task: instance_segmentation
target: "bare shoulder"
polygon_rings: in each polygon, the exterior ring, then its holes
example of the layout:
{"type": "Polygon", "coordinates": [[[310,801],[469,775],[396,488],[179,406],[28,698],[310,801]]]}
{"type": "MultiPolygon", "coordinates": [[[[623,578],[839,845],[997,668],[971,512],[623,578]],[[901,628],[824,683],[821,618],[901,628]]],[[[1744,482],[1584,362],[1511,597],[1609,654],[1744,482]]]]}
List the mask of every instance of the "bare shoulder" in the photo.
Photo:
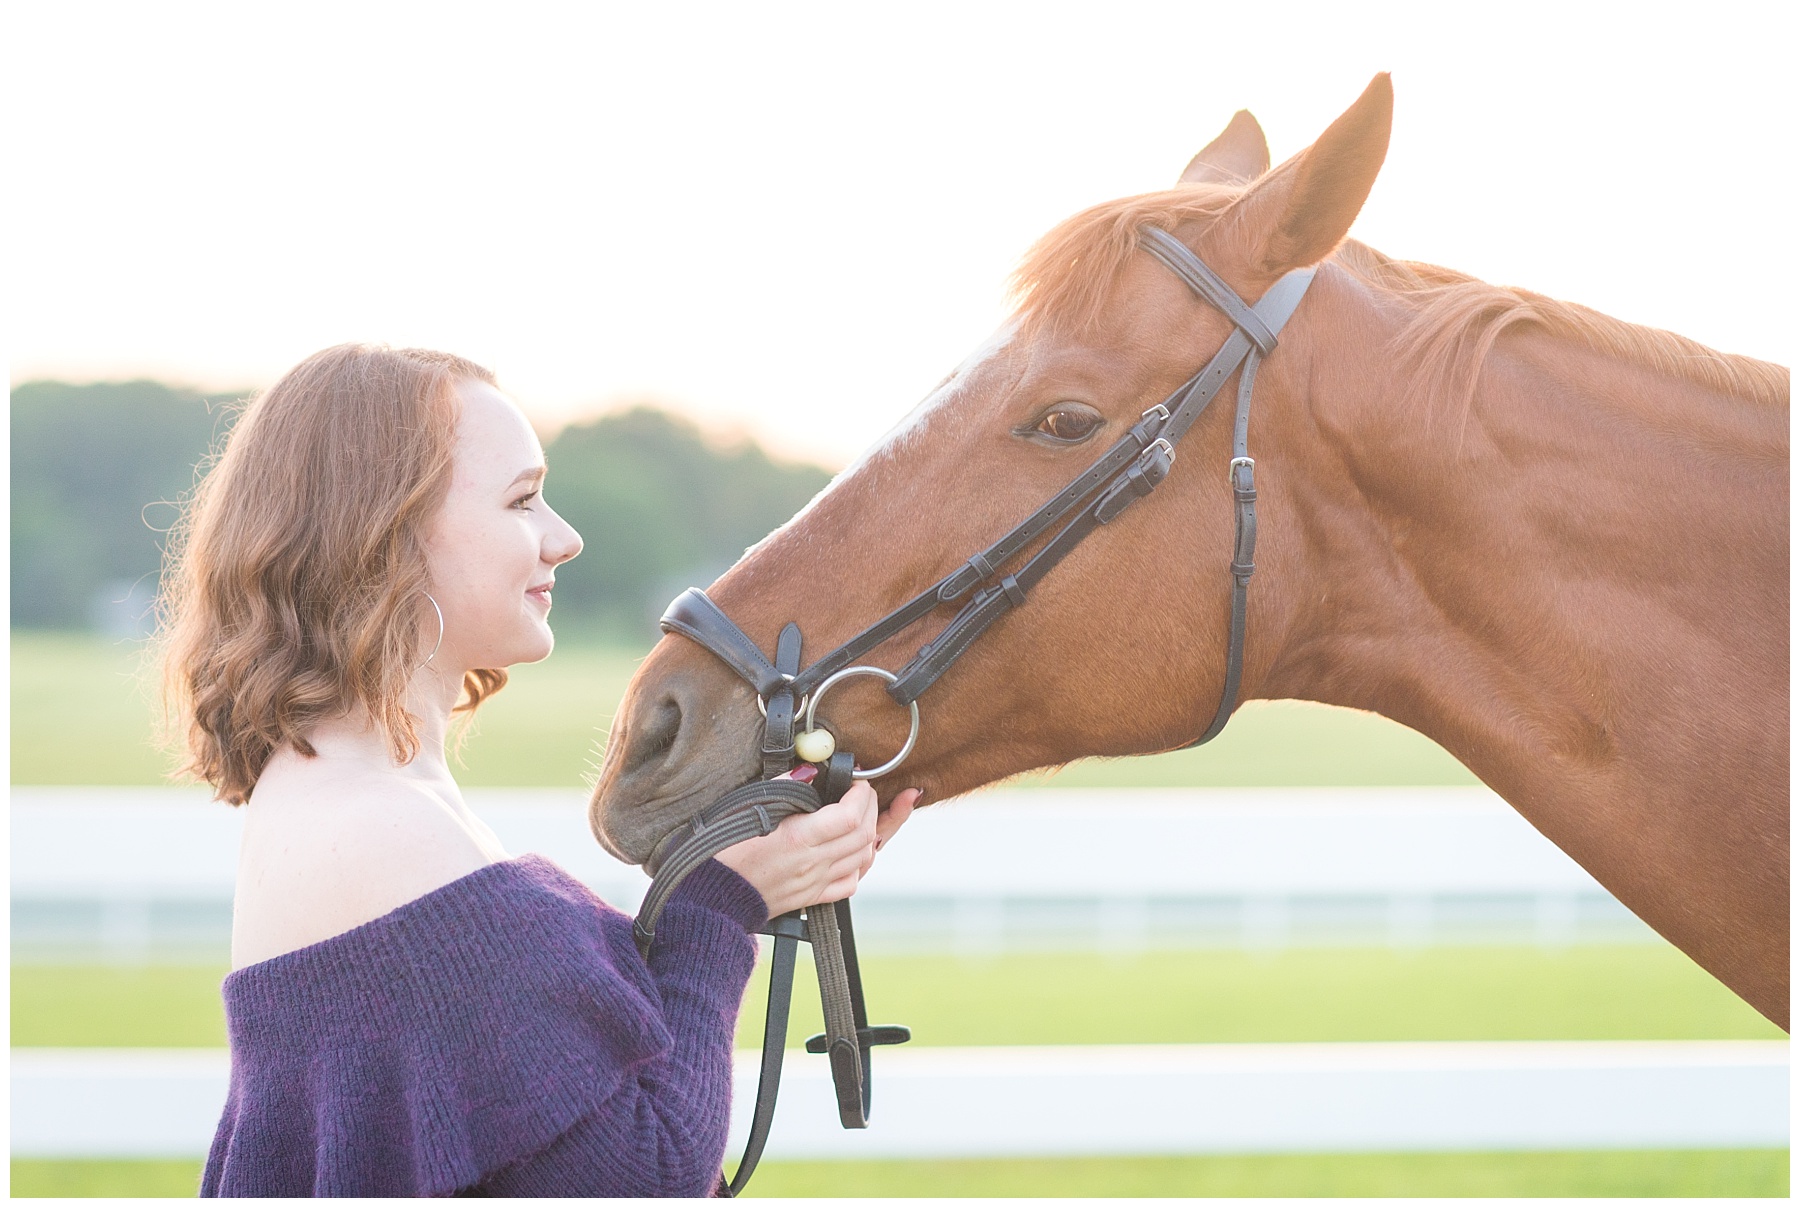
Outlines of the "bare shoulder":
{"type": "Polygon", "coordinates": [[[328,939],[383,915],[507,856],[488,830],[443,796],[402,776],[371,776],[325,766],[284,768],[260,782],[249,804],[239,861],[234,909],[233,967],[241,967],[328,939]]]}

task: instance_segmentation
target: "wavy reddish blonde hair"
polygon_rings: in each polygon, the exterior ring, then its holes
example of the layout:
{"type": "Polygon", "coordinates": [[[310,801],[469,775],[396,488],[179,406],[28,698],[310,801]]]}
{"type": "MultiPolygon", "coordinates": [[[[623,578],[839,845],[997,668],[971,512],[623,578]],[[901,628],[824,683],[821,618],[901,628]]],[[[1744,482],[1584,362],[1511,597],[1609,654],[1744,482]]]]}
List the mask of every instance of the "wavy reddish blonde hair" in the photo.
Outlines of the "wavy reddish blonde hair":
{"type": "MultiPolygon", "coordinates": [[[[421,742],[403,697],[438,621],[428,601],[423,535],[450,487],[458,381],[495,382],[491,372],[461,357],[425,350],[342,345],[313,354],[246,407],[218,458],[192,495],[173,536],[165,575],[160,646],[165,721],[172,744],[185,749],[181,772],[207,780],[226,803],[244,804],[272,753],[284,743],[313,756],[308,735],[318,723],[361,708],[385,731],[399,764],[415,757],[421,742]]],[[[504,670],[486,669],[467,673],[456,711],[471,711],[506,683],[504,670]]]]}

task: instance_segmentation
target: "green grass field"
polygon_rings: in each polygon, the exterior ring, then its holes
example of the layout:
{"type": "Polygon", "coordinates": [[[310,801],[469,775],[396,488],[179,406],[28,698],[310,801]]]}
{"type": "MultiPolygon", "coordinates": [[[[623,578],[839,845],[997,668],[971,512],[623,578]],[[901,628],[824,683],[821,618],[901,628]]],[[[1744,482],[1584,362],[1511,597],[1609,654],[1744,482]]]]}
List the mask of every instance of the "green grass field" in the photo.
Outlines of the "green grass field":
{"type": "MultiPolygon", "coordinates": [[[[745,1197],[1314,1197],[1318,1196],[1647,1197],[1786,1197],[1789,1189],[1788,1150],[1701,1150],[1691,1151],[1293,1155],[845,1162],[767,1162],[760,1166],[745,1197]]],[[[13,1197],[193,1197],[198,1187],[202,1164],[197,1161],[55,1161],[14,1159],[11,1164],[13,1197]]]]}
{"type": "MultiPolygon", "coordinates": [[[[1782,1034],[1679,952],[1665,945],[1618,945],[1549,952],[1533,948],[1437,948],[1402,954],[1382,949],[1298,949],[1265,956],[1233,952],[1164,952],[1119,959],[1087,954],[1012,955],[976,962],[945,956],[869,956],[863,969],[872,1010],[884,1022],[906,1023],[922,1045],[1084,1044],[1391,1040],[1779,1038],[1782,1034]]],[[[13,1046],[212,1046],[225,1044],[218,967],[123,968],[15,966],[12,971],[11,1008],[13,1046]]],[[[821,1028],[809,967],[803,964],[789,1036],[793,1044],[821,1028]]],[[[740,1045],[758,1044],[766,983],[760,970],[747,992],[740,1045]]]]}
{"type": "MultiPolygon", "coordinates": [[[[1375,715],[1297,702],[1251,702],[1218,740],[1203,749],[1144,758],[1081,762],[1051,777],[1028,777],[1023,784],[1142,787],[1291,785],[1403,785],[1476,783],[1472,775],[1443,750],[1418,733],[1375,715]]],[[[153,745],[151,693],[141,674],[138,646],[88,635],[21,631],[12,635],[12,782],[18,784],[162,784],[168,760],[153,745]]],[[[513,668],[513,683],[482,709],[462,751],[461,783],[474,786],[576,786],[591,771],[620,697],[645,650],[567,641],[544,663],[513,668]]]]}
{"type": "Polygon", "coordinates": [[[746,1198],[854,1196],[991,1197],[1331,1197],[1787,1196],[1789,1183],[1788,1150],[1291,1155],[1113,1158],[773,1163],[759,1167],[746,1198]]]}
{"type": "MultiPolygon", "coordinates": [[[[862,962],[871,1012],[882,1022],[905,1023],[922,1046],[1429,1040],[1781,1038],[1784,1034],[1669,944],[1586,946],[1554,953],[1531,947],[1435,948],[1403,953],[1385,949],[1293,949],[1268,955],[1229,951],[1174,951],[1119,957],[1081,953],[1017,954],[976,962],[949,956],[869,956],[862,962]]],[[[790,1026],[790,1044],[824,1029],[810,966],[801,962],[790,1026]]],[[[760,1044],[766,965],[748,987],[738,1043],[760,1044]]]]}

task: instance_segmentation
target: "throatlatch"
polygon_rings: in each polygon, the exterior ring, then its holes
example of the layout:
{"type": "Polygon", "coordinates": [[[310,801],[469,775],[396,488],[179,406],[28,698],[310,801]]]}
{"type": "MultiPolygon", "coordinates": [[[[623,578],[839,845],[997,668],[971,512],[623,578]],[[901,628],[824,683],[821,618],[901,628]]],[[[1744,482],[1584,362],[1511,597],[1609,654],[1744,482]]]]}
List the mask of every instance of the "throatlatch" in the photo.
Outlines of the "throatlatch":
{"type": "MultiPolygon", "coordinates": [[[[1209,741],[1223,729],[1238,704],[1256,533],[1255,463],[1248,453],[1248,429],[1255,374],[1314,279],[1311,267],[1286,273],[1252,307],[1178,239],[1157,227],[1140,231],[1142,247],[1233,323],[1235,329],[1211,360],[1164,401],[1148,409],[1094,464],[1000,539],[885,617],[802,670],[800,630],[791,623],[780,632],[773,661],[697,587],[673,600],[660,622],[664,632],[686,636],[715,655],[753,687],[766,718],[761,749],[763,779],[733,791],[670,835],[647,865],[654,879],[634,927],[640,948],[648,953],[659,913],[677,883],[708,857],[737,842],[773,831],[781,818],[838,800],[856,778],[874,778],[892,771],[908,756],[919,733],[918,700],[997,618],[1025,603],[1032,588],[1086,537],[1153,492],[1172,471],[1176,446],[1235,371],[1240,374],[1228,474],[1235,506],[1226,669],[1218,708],[1192,747],[1209,741]],[[813,724],[820,697],[834,684],[857,673],[882,677],[892,700],[911,711],[911,734],[899,754],[876,769],[863,771],[813,724]],[[958,612],[898,672],[857,664],[859,659],[940,609],[967,598],[958,612]],[[804,714],[809,726],[801,744],[817,762],[812,783],[778,778],[797,766],[795,723],[804,714]],[[1032,544],[1065,518],[1068,522],[1013,572],[1002,572],[1032,544]]],[[[736,1195],[754,1170],[772,1121],[791,993],[795,942],[809,940],[818,966],[828,1031],[807,1041],[808,1052],[829,1054],[843,1127],[866,1128],[870,1110],[869,1048],[908,1040],[907,1028],[868,1026],[847,901],[781,916],[768,925],[775,942],[761,1079],[746,1156],[724,1191],[736,1195]]]]}

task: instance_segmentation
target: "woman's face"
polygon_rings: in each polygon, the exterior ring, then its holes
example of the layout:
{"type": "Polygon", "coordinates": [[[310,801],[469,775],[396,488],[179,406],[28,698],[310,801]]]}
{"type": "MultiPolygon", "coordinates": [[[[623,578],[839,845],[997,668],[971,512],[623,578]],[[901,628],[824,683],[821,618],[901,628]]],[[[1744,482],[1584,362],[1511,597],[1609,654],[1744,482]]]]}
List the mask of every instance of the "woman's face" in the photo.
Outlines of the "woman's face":
{"type": "MultiPolygon", "coordinates": [[[[542,489],[546,470],[543,453],[535,433],[516,405],[492,385],[466,380],[456,386],[462,409],[455,436],[453,475],[446,499],[425,536],[431,593],[444,614],[443,642],[431,663],[442,671],[495,668],[544,659],[551,651],[554,639],[548,624],[554,568],[581,552],[581,537],[544,502],[542,489]]],[[[433,616],[427,620],[426,643],[432,642],[433,616]]]]}

